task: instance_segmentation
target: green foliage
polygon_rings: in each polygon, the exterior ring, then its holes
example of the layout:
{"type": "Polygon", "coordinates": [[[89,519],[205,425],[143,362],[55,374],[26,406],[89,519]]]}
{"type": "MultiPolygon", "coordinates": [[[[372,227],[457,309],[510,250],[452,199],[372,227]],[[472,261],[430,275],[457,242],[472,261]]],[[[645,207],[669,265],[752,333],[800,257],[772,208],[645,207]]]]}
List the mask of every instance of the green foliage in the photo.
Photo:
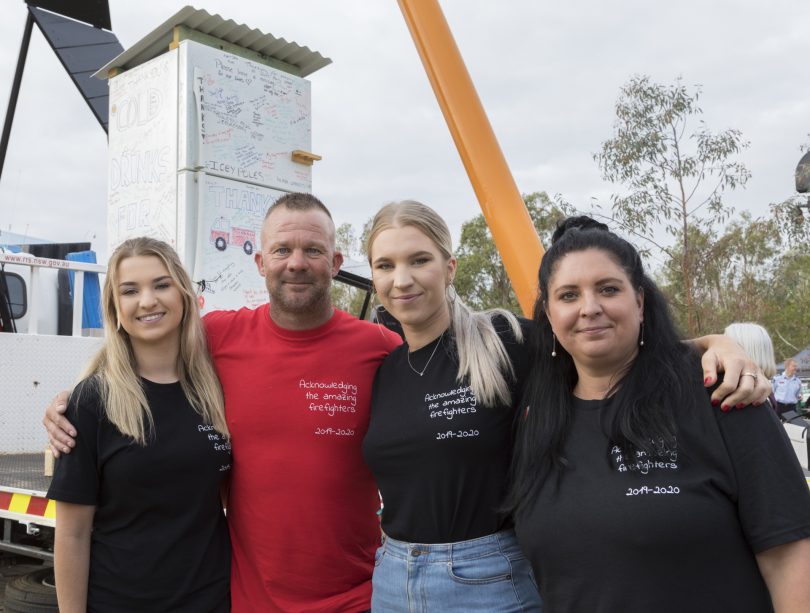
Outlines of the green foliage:
{"type": "Polygon", "coordinates": [[[770,308],[762,317],[762,323],[770,332],[773,340],[777,361],[793,356],[810,344],[810,278],[810,254],[798,250],[788,252],[781,258],[771,286],[772,291],[770,308]]]}
{"type": "Polygon", "coordinates": [[[368,239],[371,229],[373,221],[373,217],[369,217],[363,225],[359,240],[358,256],[365,261],[368,259],[368,239]]]}
{"type": "MultiPolygon", "coordinates": [[[[739,219],[730,223],[722,233],[712,228],[704,229],[689,225],[688,238],[692,254],[688,273],[693,282],[694,309],[693,316],[697,329],[702,332],[718,332],[731,322],[759,319],[768,311],[771,292],[770,287],[780,247],[781,239],[772,220],[753,219],[746,211],[739,219]]],[[[676,247],[672,259],[662,272],[662,288],[670,299],[676,320],[684,331],[689,327],[685,309],[682,270],[678,267],[682,259],[676,247]]]]}
{"type": "MultiPolygon", "coordinates": [[[[695,328],[701,332],[719,332],[732,322],[754,321],[766,327],[772,336],[777,362],[793,356],[810,343],[810,261],[807,246],[810,235],[810,222],[797,205],[806,203],[805,196],[793,195],[782,202],[771,205],[769,218],[756,220],[746,211],[722,229],[710,224],[702,225],[688,224],[687,242],[691,252],[688,273],[693,283],[693,313],[695,328]]],[[[659,273],[660,286],[670,300],[675,318],[684,330],[688,325],[681,265],[683,259],[680,245],[675,245],[667,254],[668,260],[659,273]]]]}
{"type": "Polygon", "coordinates": [[[778,203],[769,204],[771,214],[778,225],[780,232],[787,237],[788,244],[796,246],[805,245],[810,241],[810,223],[802,209],[810,207],[810,196],[796,194],[778,203]]]}
{"type": "MultiPolygon", "coordinates": [[[[775,218],[755,219],[745,211],[722,231],[689,226],[689,241],[693,254],[690,274],[694,283],[694,319],[700,332],[719,332],[732,322],[752,321],[767,327],[773,339],[777,362],[794,355],[810,343],[810,270],[810,256],[802,249],[784,251],[786,237],[775,218]]],[[[676,321],[685,330],[687,322],[683,299],[682,275],[675,264],[661,269],[660,286],[670,300],[676,321]]],[[[680,255],[675,251],[674,260],[680,255]]]]}
{"type": "MultiPolygon", "coordinates": [[[[460,242],[456,254],[458,261],[458,266],[454,284],[459,295],[472,309],[479,310],[499,307],[508,309],[519,314],[521,311],[507,274],[483,215],[480,214],[462,225],[460,242]]],[[[544,244],[548,244],[551,235],[558,221],[570,213],[568,205],[559,200],[555,202],[544,192],[537,192],[522,196],[535,228],[544,244]]]]}
{"type": "MultiPolygon", "coordinates": [[[[358,238],[355,228],[349,223],[344,223],[337,227],[335,236],[337,249],[347,258],[359,261],[365,261],[365,238],[370,227],[371,219],[365,223],[360,239],[358,238]]],[[[340,282],[333,282],[331,292],[332,304],[338,308],[359,317],[367,292],[340,282]]]]}
{"type": "MultiPolygon", "coordinates": [[[[801,194],[797,193],[780,202],[770,204],[770,212],[779,225],[780,230],[790,246],[795,247],[807,245],[810,237],[810,194],[801,194]]],[[[802,156],[801,164],[796,168],[796,182],[797,190],[799,185],[806,186],[810,177],[810,167],[802,156]]],[[[806,154],[810,149],[810,135],[808,135],[808,141],[798,149],[806,154]]]]}
{"type": "Polygon", "coordinates": [[[635,76],[622,87],[617,103],[613,137],[602,144],[600,152],[594,155],[605,180],[625,186],[625,192],[612,197],[612,213],[626,230],[648,237],[661,225],[674,240],[674,245],[666,251],[672,267],[679,274],[677,303],[685,309],[687,333],[694,335],[699,330],[695,315],[695,282],[693,277],[697,260],[690,244],[691,228],[712,228],[727,220],[732,210],[723,200],[724,191],[745,185],[750,174],[743,164],[731,159],[749,145],[738,130],[730,129],[715,134],[697,117],[703,112],[697,104],[701,93],[699,85],[689,89],[678,80],[672,85],[654,84],[648,76],[635,76]]]}
{"type": "Polygon", "coordinates": [[[358,241],[355,230],[351,223],[346,222],[336,227],[335,238],[336,249],[342,253],[346,257],[354,257],[358,250],[358,241]]]}

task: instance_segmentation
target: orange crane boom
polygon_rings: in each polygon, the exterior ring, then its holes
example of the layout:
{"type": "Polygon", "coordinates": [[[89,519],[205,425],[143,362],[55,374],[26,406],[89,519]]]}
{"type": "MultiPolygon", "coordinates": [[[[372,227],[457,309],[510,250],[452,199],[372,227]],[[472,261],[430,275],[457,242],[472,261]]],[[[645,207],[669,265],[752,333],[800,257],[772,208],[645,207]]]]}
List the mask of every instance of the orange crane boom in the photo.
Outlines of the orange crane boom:
{"type": "Polygon", "coordinates": [[[531,316],[537,292],[537,272],[544,250],[462,58],[437,0],[397,0],[401,9],[461,158],[516,294],[523,313],[531,316]]]}

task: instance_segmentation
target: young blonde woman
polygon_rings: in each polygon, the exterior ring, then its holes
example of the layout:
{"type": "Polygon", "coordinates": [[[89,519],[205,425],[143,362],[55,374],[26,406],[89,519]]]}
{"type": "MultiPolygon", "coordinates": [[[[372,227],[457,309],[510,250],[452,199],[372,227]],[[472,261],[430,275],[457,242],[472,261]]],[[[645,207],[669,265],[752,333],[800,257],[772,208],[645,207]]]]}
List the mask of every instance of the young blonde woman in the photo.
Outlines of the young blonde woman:
{"type": "MultiPolygon", "coordinates": [[[[456,294],[452,284],[456,269],[448,226],[435,211],[417,202],[407,201],[384,206],[374,218],[368,240],[368,253],[376,292],[384,308],[401,323],[406,342],[387,357],[378,371],[373,390],[370,425],[363,443],[364,457],[376,479],[384,504],[381,520],[385,538],[376,555],[372,599],[372,611],[469,611],[473,610],[540,611],[541,602],[529,564],[517,544],[510,517],[502,513],[511,453],[514,408],[530,362],[520,321],[504,310],[472,313],[456,294]]],[[[743,377],[749,393],[754,387],[750,377],[743,377]]],[[[756,400],[764,395],[761,388],[754,392],[756,400]]],[[[736,391],[736,399],[747,395],[736,391]]]]}
{"type": "Polygon", "coordinates": [[[58,460],[48,497],[56,501],[55,577],[61,613],[92,611],[170,611],[221,612],[229,610],[229,540],[220,497],[221,486],[230,469],[230,449],[220,387],[207,350],[193,287],[175,252],[167,244],[147,237],[127,240],[116,249],[110,260],[102,295],[106,341],[70,397],[67,415],[78,432],[76,449],[58,460]]]}

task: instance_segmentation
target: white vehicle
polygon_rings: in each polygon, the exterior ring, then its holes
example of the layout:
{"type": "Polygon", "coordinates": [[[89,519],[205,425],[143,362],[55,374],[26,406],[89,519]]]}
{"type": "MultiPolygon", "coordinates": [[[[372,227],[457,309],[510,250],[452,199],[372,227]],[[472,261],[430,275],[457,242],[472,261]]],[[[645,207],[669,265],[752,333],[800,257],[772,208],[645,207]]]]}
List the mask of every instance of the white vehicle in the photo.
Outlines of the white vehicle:
{"type": "MultiPolygon", "coordinates": [[[[99,348],[102,341],[96,331],[82,328],[85,274],[104,274],[106,268],[99,265],[36,257],[23,253],[10,253],[4,248],[0,252],[0,390],[0,519],[2,523],[0,550],[52,562],[55,515],[55,503],[46,497],[54,460],[46,451],[47,437],[41,423],[43,409],[58,391],[71,388],[76,382],[82,367],[99,348]],[[71,317],[74,336],[58,335],[59,311],[59,272],[73,273],[72,301],[75,317],[71,317]]],[[[51,569],[45,566],[28,574],[19,576],[7,585],[4,604],[7,611],[56,611],[51,569]]],[[[98,292],[87,292],[95,297],[97,310],[98,292]]]]}
{"type": "Polygon", "coordinates": [[[46,456],[47,437],[41,424],[43,409],[58,391],[71,388],[75,384],[82,367],[99,348],[103,340],[94,331],[81,329],[84,278],[87,273],[103,274],[107,268],[103,266],[0,252],[0,321],[5,333],[0,333],[0,385],[4,410],[0,414],[0,518],[3,522],[3,536],[0,540],[0,549],[47,559],[52,558],[52,530],[54,523],[54,504],[45,497],[50,480],[46,475],[46,456]],[[76,335],[56,335],[57,313],[56,272],[67,269],[75,274],[74,311],[79,314],[73,321],[76,335]]]}

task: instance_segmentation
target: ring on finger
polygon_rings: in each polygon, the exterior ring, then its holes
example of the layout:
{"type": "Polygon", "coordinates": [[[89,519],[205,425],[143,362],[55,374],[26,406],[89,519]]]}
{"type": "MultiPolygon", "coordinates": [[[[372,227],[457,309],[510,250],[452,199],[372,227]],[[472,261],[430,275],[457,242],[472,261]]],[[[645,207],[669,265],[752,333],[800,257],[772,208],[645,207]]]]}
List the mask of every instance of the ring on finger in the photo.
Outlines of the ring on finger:
{"type": "Polygon", "coordinates": [[[754,372],[743,372],[741,376],[748,376],[752,377],[756,380],[758,377],[758,373],[754,372]]]}

